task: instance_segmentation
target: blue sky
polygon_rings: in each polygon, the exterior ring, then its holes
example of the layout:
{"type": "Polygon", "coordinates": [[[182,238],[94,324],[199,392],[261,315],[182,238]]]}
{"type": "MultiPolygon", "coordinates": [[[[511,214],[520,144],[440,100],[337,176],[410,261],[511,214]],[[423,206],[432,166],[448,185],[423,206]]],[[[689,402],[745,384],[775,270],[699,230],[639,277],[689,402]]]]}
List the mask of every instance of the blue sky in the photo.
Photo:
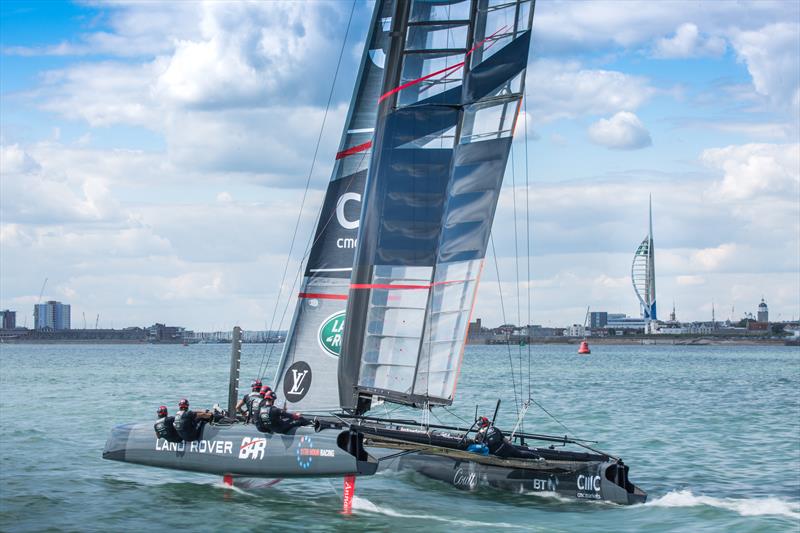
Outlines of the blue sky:
{"type": "MultiPolygon", "coordinates": [[[[271,312],[291,234],[351,4],[334,0],[306,2],[80,2],[1,2],[0,7],[0,307],[18,309],[21,324],[31,312],[44,277],[49,279],[45,296],[73,304],[73,325],[100,312],[103,326],[141,325],[161,321],[198,329],[263,328],[271,312]]],[[[516,284],[533,291],[532,323],[563,325],[582,321],[585,307],[635,315],[639,309],[628,279],[632,254],[645,232],[648,195],[653,194],[658,298],[662,314],[675,302],[680,320],[709,319],[713,300],[721,318],[753,312],[764,295],[774,318],[800,318],[800,55],[800,3],[793,1],[538,1],[534,23],[534,41],[527,77],[528,171],[532,227],[532,280],[516,280],[513,238],[513,197],[520,213],[525,199],[525,131],[518,131],[514,151],[517,191],[513,196],[508,173],[495,224],[501,284],[510,316],[500,316],[496,273],[487,267],[475,314],[489,324],[526,319],[516,316],[516,284]]],[[[313,178],[309,206],[302,216],[301,235],[308,235],[327,183],[354,80],[372,3],[358,1],[313,178]]]]}

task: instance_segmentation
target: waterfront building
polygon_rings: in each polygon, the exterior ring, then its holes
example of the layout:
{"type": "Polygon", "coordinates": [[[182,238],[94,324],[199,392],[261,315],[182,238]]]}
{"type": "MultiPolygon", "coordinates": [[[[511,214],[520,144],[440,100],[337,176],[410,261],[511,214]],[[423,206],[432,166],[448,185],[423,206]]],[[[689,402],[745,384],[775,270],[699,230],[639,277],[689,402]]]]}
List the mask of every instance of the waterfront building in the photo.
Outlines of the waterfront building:
{"type": "Polygon", "coordinates": [[[42,304],[36,304],[34,307],[34,326],[36,330],[50,329],[53,330],[66,330],[71,329],[71,306],[57,301],[49,301],[42,304]]]}
{"type": "Polygon", "coordinates": [[[601,328],[605,327],[608,321],[608,316],[609,316],[607,312],[590,312],[590,328],[601,328]]]}
{"type": "Polygon", "coordinates": [[[468,328],[468,339],[474,340],[480,338],[482,329],[482,323],[481,318],[477,318],[474,322],[470,322],[468,328]]]}
{"type": "Polygon", "coordinates": [[[16,329],[16,311],[12,311],[7,309],[0,312],[0,329],[16,329]]]}
{"type": "Polygon", "coordinates": [[[768,323],[769,319],[768,308],[763,297],[762,297],[761,301],[758,307],[757,318],[758,322],[768,323]]]}
{"type": "Polygon", "coordinates": [[[653,233],[652,212],[652,202],[650,198],[649,209],[649,229],[648,233],[635,252],[631,270],[631,277],[634,290],[641,307],[641,317],[645,320],[657,320],[656,301],[653,233]]]}
{"type": "Polygon", "coordinates": [[[185,328],[181,327],[169,326],[160,323],[156,323],[148,328],[148,342],[175,342],[184,340],[185,332],[185,328]]]}
{"type": "Polygon", "coordinates": [[[565,332],[565,336],[574,337],[582,337],[586,336],[587,331],[584,325],[580,324],[574,324],[567,328],[565,332]]]}
{"type": "Polygon", "coordinates": [[[605,329],[613,329],[618,332],[625,331],[633,331],[643,333],[645,330],[650,319],[644,318],[638,318],[628,317],[624,314],[608,314],[608,320],[605,329]]]}

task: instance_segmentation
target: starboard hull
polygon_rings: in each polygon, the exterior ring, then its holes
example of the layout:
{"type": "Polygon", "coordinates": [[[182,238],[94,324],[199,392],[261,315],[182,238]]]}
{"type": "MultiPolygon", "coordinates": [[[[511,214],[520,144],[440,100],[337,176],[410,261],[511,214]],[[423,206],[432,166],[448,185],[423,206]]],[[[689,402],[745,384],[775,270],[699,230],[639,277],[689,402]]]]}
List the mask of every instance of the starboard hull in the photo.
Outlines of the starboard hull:
{"type": "Polygon", "coordinates": [[[625,488],[615,482],[618,466],[616,462],[589,462],[567,471],[557,467],[549,468],[545,466],[539,469],[527,469],[485,464],[438,455],[420,453],[401,457],[393,466],[400,470],[412,470],[428,477],[442,481],[462,490],[473,491],[490,488],[522,493],[556,494],[561,497],[579,500],[604,501],[625,505],[645,502],[648,495],[638,487],[629,482],[625,488]]]}

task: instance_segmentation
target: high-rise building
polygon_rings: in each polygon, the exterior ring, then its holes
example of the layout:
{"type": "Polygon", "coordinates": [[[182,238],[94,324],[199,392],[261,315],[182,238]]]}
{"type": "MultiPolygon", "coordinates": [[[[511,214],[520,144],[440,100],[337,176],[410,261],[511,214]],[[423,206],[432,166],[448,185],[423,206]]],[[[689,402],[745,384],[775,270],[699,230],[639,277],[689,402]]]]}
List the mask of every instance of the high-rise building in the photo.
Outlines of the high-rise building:
{"type": "Polygon", "coordinates": [[[0,329],[14,329],[16,326],[16,312],[9,310],[0,311],[0,329]]]}
{"type": "Polygon", "coordinates": [[[590,328],[601,328],[605,327],[608,321],[608,312],[590,312],[590,328]]]}
{"type": "Polygon", "coordinates": [[[757,318],[758,322],[769,322],[768,317],[768,307],[763,297],[758,307],[757,318]]]}
{"type": "Polygon", "coordinates": [[[641,307],[641,315],[644,320],[657,320],[656,303],[654,257],[652,211],[652,202],[650,198],[649,209],[649,230],[647,235],[636,250],[632,264],[631,271],[632,284],[641,307]]]}
{"type": "Polygon", "coordinates": [[[43,304],[36,304],[34,308],[34,317],[35,329],[39,330],[44,329],[60,330],[71,329],[71,306],[57,301],[49,301],[43,304]]]}

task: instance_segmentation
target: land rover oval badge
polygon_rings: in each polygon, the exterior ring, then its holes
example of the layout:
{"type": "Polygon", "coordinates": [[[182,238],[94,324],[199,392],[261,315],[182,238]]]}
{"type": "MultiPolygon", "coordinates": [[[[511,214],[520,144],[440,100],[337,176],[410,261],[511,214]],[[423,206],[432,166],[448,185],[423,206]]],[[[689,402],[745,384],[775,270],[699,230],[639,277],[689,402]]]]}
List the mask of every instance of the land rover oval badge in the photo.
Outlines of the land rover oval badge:
{"type": "Polygon", "coordinates": [[[334,357],[339,357],[341,350],[343,332],[345,321],[345,311],[341,311],[328,317],[321,325],[318,334],[318,340],[321,347],[326,353],[334,357]]]}

